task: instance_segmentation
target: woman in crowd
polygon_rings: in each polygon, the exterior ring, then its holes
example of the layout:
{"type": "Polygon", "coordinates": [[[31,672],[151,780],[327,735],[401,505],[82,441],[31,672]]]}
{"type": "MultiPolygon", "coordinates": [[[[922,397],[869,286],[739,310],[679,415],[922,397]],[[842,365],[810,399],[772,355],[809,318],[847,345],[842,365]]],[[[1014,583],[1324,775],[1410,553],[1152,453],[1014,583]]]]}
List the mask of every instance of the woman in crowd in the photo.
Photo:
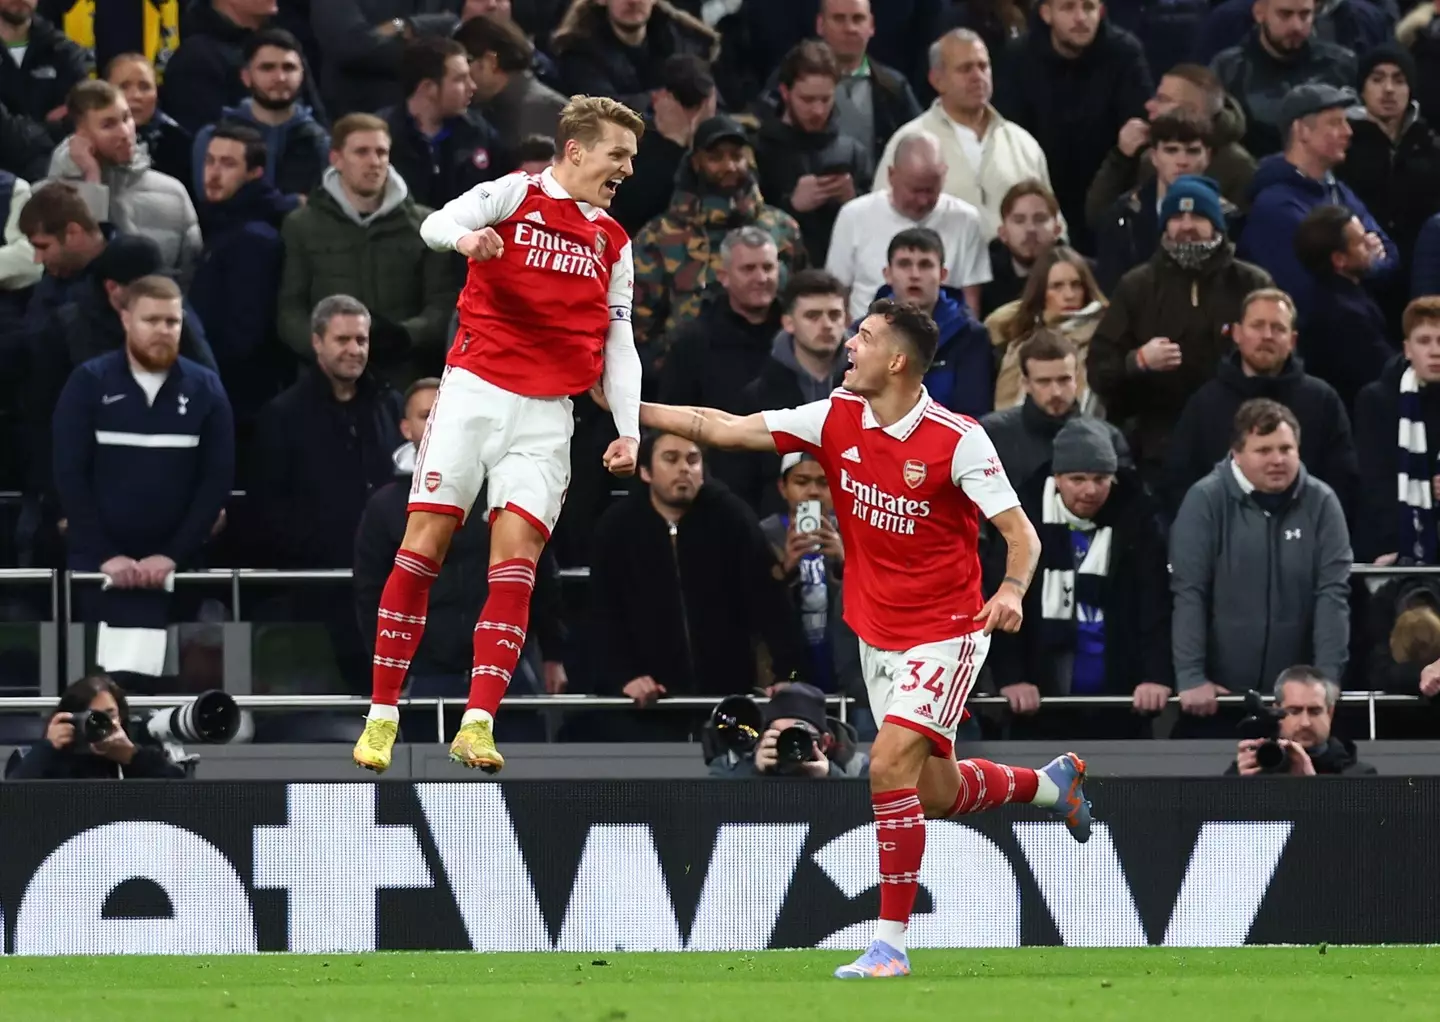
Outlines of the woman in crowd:
{"type": "Polygon", "coordinates": [[[1064,334],[1078,349],[1077,370],[1082,410],[1098,415],[1093,396],[1085,385],[1085,362],[1090,340],[1107,305],[1086,258],[1068,246],[1056,245],[1036,259],[1020,299],[1000,306],[984,321],[995,347],[998,369],[994,408],[998,410],[1020,404],[1024,398],[1018,354],[1020,347],[1039,326],[1047,326],[1064,334]]]}
{"type": "Polygon", "coordinates": [[[158,88],[155,68],[144,55],[137,53],[122,53],[111,60],[105,71],[105,79],[124,95],[135,122],[137,140],[145,144],[153,169],[177,179],[189,189],[192,182],[192,158],[193,138],[184,128],[158,108],[158,88]]]}

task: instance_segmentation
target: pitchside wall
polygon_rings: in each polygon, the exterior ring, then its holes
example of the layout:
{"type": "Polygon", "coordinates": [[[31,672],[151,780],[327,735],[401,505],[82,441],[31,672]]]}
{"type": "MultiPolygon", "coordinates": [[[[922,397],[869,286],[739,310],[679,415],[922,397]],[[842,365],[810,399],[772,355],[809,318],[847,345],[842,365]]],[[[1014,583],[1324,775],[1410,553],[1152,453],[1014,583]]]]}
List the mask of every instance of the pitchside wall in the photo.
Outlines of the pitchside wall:
{"type": "MultiPolygon", "coordinates": [[[[875,909],[875,851],[866,786],[859,782],[594,781],[405,783],[131,782],[112,784],[33,783],[0,785],[0,916],[6,954],[360,951],[415,948],[461,950],[747,950],[771,947],[858,947],[867,942],[875,909]]],[[[1440,778],[1096,780],[1092,792],[1099,821],[1090,844],[1078,847],[1054,818],[1022,808],[930,825],[921,893],[910,939],[914,946],[1086,945],[1435,942],[1440,939],[1440,905],[1433,882],[1440,840],[1440,778]]]]}

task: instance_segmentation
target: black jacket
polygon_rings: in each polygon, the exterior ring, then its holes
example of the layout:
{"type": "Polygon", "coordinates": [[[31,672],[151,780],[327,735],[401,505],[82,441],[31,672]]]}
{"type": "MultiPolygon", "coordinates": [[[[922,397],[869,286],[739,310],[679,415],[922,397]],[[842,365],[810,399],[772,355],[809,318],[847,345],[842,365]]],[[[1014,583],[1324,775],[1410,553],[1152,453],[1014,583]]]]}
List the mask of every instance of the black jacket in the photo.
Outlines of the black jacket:
{"type": "Polygon", "coordinates": [[[1440,608],[1440,578],[1422,575],[1397,577],[1389,580],[1369,596],[1366,608],[1366,628],[1363,640],[1366,648],[1364,687],[1396,694],[1423,697],[1419,687],[1422,669],[1428,665],[1429,658],[1401,662],[1396,660],[1390,646],[1390,636],[1401,613],[1413,607],[1440,608]]]}
{"type": "MultiPolygon", "coordinates": [[[[240,79],[244,43],[253,31],[237,25],[214,10],[209,0],[198,0],[186,14],[180,45],[166,64],[164,85],[161,90],[161,108],[192,134],[219,119],[224,108],[234,106],[250,95],[240,79]]],[[[325,109],[314,78],[307,65],[299,99],[311,110],[317,122],[326,123],[325,109]]]]}
{"type": "MultiPolygon", "coordinates": [[[[895,69],[870,58],[869,62],[874,140],[874,150],[870,155],[871,167],[877,166],[889,138],[900,128],[920,116],[923,112],[905,76],[895,69]]],[[[785,111],[779,92],[779,71],[778,66],[771,75],[760,101],[770,115],[778,117],[785,111]]]]}
{"type": "Polygon", "coordinates": [[[48,177],[50,157],[56,143],[42,124],[20,114],[14,113],[0,102],[0,168],[28,182],[38,183],[48,177]]]}
{"type": "MultiPolygon", "coordinates": [[[[734,413],[743,410],[742,391],[758,376],[769,357],[775,335],[780,331],[780,312],[777,306],[763,323],[751,324],[733,310],[722,290],[704,306],[699,317],[679,327],[670,339],[670,348],[659,377],[658,400],[664,404],[713,407],[734,413]]],[[[748,479],[755,457],[744,452],[715,450],[705,452],[708,477],[721,479],[748,501],[753,497],[748,479]]]]}
{"type": "MultiPolygon", "coordinates": [[[[469,522],[456,531],[441,570],[430,591],[424,635],[412,661],[412,675],[469,675],[473,657],[473,632],[488,593],[489,532],[482,513],[483,493],[469,522]]],[[[354,551],[354,600],[360,632],[372,653],[380,599],[404,535],[412,475],[398,473],[395,479],[375,492],[367,502],[356,533],[354,551]]],[[[530,630],[548,660],[560,660],[565,636],[560,619],[560,581],[553,555],[546,551],[539,562],[531,607],[530,630]]],[[[413,467],[413,455],[404,460],[405,467],[413,467]]],[[[411,447],[401,448],[410,456],[411,447]]]]}
{"type": "Polygon", "coordinates": [[[1421,114],[1417,104],[1412,104],[1398,140],[1393,143],[1380,126],[1367,118],[1350,120],[1353,135],[1344,160],[1334,171],[1335,175],[1350,186],[1398,248],[1404,266],[1408,268],[1420,229],[1427,218],[1440,211],[1440,137],[1421,114]]]}
{"type": "Polygon", "coordinates": [[[688,151],[656,130],[652,117],[646,117],[646,131],[639,142],[637,154],[633,161],[633,175],[617,192],[609,211],[632,238],[647,224],[667,210],[675,187],[676,179],[688,151]]]}
{"type": "Polygon", "coordinates": [[[1281,102],[1289,92],[1302,84],[1323,83],[1338,87],[1354,87],[1356,59],[1350,51],[1334,44],[1311,39],[1293,59],[1283,61],[1271,55],[1260,41],[1258,27],[1251,30],[1243,42],[1216,55],[1210,65],[1227,93],[1239,102],[1246,118],[1246,132],[1242,140],[1243,147],[1257,160],[1283,150],[1283,141],[1279,124],[1281,102]]]}
{"type": "Polygon", "coordinates": [[[1048,156],[1051,182],[1070,231],[1071,243],[1083,251],[1090,251],[1089,232],[1084,214],[1086,193],[1123,124],[1131,117],[1143,116],[1144,104],[1153,92],[1153,80],[1140,43],[1133,35],[1103,19],[1094,42],[1078,58],[1068,59],[1054,51],[1050,29],[1039,19],[1038,10],[1030,16],[1030,34],[1013,42],[997,62],[994,104],[1001,114],[1030,131],[1048,156]]]}
{"type": "Polygon", "coordinates": [[[275,320],[283,253],[279,230],[283,217],[297,206],[297,201],[260,179],[244,184],[230,200],[220,203],[200,202],[198,210],[205,246],[190,286],[189,299],[201,320],[238,417],[247,419],[278,392],[280,380],[293,378],[294,358],[277,340],[275,320]]]}
{"type": "Polygon", "coordinates": [[[1027,279],[1016,272],[1012,255],[1006,245],[997,237],[989,242],[988,248],[993,279],[981,286],[981,308],[977,318],[983,322],[993,312],[1001,306],[1021,298],[1027,279]]]}
{"type": "Polygon", "coordinates": [[[592,639],[598,691],[614,694],[635,677],[650,675],[672,695],[725,695],[749,692],[757,682],[755,639],[761,639],[768,647],[776,679],[806,672],[806,647],[784,583],[777,578],[775,558],[754,514],[723,486],[707,482],[676,527],[674,538],[644,491],[612,506],[597,523],[590,586],[590,602],[594,619],[592,639]]]}
{"type": "Polygon", "coordinates": [[[461,6],[453,0],[310,0],[310,21],[322,54],[322,89],[328,107],[336,118],[352,112],[373,112],[403,99],[399,71],[407,37],[398,33],[380,34],[379,27],[396,18],[404,18],[410,36],[450,36],[458,25],[458,12],[461,6]]]}
{"type": "MultiPolygon", "coordinates": [[[[1374,766],[1358,760],[1354,742],[1348,739],[1341,739],[1331,735],[1324,744],[1307,750],[1317,775],[1375,776],[1378,772],[1374,766]]],[[[1224,775],[1238,775],[1238,767],[1233,757],[1224,775]]]]}
{"type": "Polygon", "coordinates": [[[0,62],[0,101],[11,113],[23,116],[39,125],[46,126],[56,138],[60,137],[60,122],[47,122],[46,114],[64,104],[71,87],[89,77],[85,51],[63,34],[59,27],[36,15],[32,20],[24,60],[18,67],[12,58],[0,62]]]}
{"type": "MultiPolygon", "coordinates": [[[[1155,505],[1132,470],[1121,469],[1108,500],[1095,519],[1097,525],[1112,528],[1111,558],[1103,596],[1107,694],[1130,694],[1142,681],[1174,686],[1170,639],[1171,624],[1166,542],[1159,525],[1155,505]]],[[[1027,627],[1017,634],[995,632],[990,660],[997,688],[1024,681],[1038,686],[1043,696],[1069,693],[1069,676],[1060,669],[1074,649],[1073,626],[1066,646],[1050,644],[1046,637],[1056,634],[1042,627],[1042,579],[1038,576],[1023,600],[1027,627]]],[[[1042,500],[1049,472],[1036,472],[1019,490],[1022,507],[1045,541],[1042,500]]]]}
{"type": "Polygon", "coordinates": [[[565,93],[604,96],[619,99],[636,111],[645,112],[650,106],[649,92],[662,86],[661,70],[666,59],[675,54],[692,54],[711,62],[718,56],[719,35],[695,17],[662,0],[658,1],[650,16],[644,41],[637,47],[626,46],[614,35],[602,5],[588,4],[580,8],[572,20],[568,14],[554,34],[552,47],[565,93]]]}
{"type": "MultiPolygon", "coordinates": [[[[7,773],[6,780],[120,780],[122,767],[114,761],[88,752],[75,752],[69,748],[57,750],[46,740],[40,740],[28,749],[12,772],[7,773]]],[[[122,768],[125,779],[185,779],[185,769],[172,763],[161,748],[152,745],[136,743],[134,755],[129,765],[122,768]]]]}
{"type": "MultiPolygon", "coordinates": [[[[1354,436],[1360,467],[1361,488],[1353,528],[1352,544],[1357,562],[1373,562],[1378,556],[1398,552],[1399,513],[1397,490],[1398,466],[1399,382],[1409,362],[1399,354],[1385,368],[1379,378],[1360,389],[1354,405],[1354,436]]],[[[1431,474],[1440,474],[1436,443],[1427,438],[1440,437],[1440,386],[1421,387],[1419,394],[1429,450],[1431,474]]]]}
{"type": "Polygon", "coordinates": [[[797,181],[804,175],[818,175],[827,170],[845,168],[852,175],[857,196],[868,192],[874,175],[874,158],[852,138],[840,134],[833,112],[830,121],[821,132],[806,132],[777,118],[767,119],[761,126],[755,147],[758,181],[761,193],[768,201],[790,213],[800,225],[812,265],[824,266],[832,232],[841,204],[838,200],[831,200],[808,212],[796,211],[792,200],[797,181]]]}
{"type": "Polygon", "coordinates": [[[391,128],[391,163],[406,183],[411,198],[421,205],[436,209],[478,184],[503,176],[514,169],[494,129],[479,115],[468,111],[445,124],[443,137],[432,147],[402,103],[382,111],[380,115],[391,128]]]}
{"type": "Polygon", "coordinates": [[[137,125],[137,139],[145,144],[151,159],[152,168],[177,179],[191,191],[194,199],[203,200],[203,193],[198,196],[194,195],[193,155],[194,135],[158,108],[150,122],[142,126],[137,125]]]}
{"type": "Polygon", "coordinates": [[[1293,411],[1300,425],[1300,453],[1308,472],[1330,485],[1349,515],[1353,510],[1359,470],[1349,416],[1338,394],[1328,383],[1306,372],[1306,365],[1299,356],[1291,356],[1277,377],[1246,376],[1238,352],[1231,352],[1218,367],[1215,379],[1201,386],[1190,398],[1172,432],[1166,458],[1166,500],[1173,515],[1191,485],[1208,474],[1229,452],[1234,416],[1244,402],[1256,398],[1274,399],[1293,411]]]}
{"type": "Polygon", "coordinates": [[[1396,349],[1390,343],[1384,312],[1362,284],[1329,274],[1312,289],[1309,308],[1299,326],[1298,351],[1304,358],[1307,371],[1334,387],[1347,408],[1351,408],[1360,389],[1378,377],[1396,349]]]}
{"type": "Polygon", "coordinates": [[[400,394],[366,373],[353,400],[342,404],[334,398],[329,382],[316,368],[305,369],[298,381],[264,407],[257,418],[248,489],[261,526],[265,529],[264,548],[274,552],[282,568],[342,568],[352,566],[358,524],[369,496],[394,478],[393,452],[403,443],[397,426],[404,413],[400,394]]]}

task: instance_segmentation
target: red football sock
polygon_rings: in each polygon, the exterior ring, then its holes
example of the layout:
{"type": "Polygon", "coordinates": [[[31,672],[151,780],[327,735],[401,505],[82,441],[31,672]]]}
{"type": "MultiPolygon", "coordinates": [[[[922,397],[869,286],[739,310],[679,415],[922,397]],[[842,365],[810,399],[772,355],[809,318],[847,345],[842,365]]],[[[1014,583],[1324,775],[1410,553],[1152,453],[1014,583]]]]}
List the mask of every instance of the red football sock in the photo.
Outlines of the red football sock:
{"type": "Polygon", "coordinates": [[[394,566],[380,597],[373,664],[372,703],[393,706],[397,704],[411,662],[423,634],[430,589],[440,569],[440,564],[422,555],[401,548],[396,556],[394,566]]]}
{"type": "Polygon", "coordinates": [[[956,801],[946,817],[987,810],[1010,802],[1029,803],[1035,799],[1038,786],[1038,773],[1032,769],[998,764],[982,759],[966,759],[958,762],[959,790],[956,801]]]}
{"type": "Polygon", "coordinates": [[[925,845],[925,822],[916,787],[872,793],[873,810],[876,821],[876,834],[879,847],[880,899],[879,919],[883,922],[908,924],[918,889],[919,872],[925,845]]]}
{"type": "Polygon", "coordinates": [[[500,562],[490,567],[488,575],[489,587],[488,596],[473,635],[473,665],[467,710],[482,710],[494,716],[503,697],[524,645],[531,597],[535,582],[535,564],[527,559],[517,558],[500,562]]]}

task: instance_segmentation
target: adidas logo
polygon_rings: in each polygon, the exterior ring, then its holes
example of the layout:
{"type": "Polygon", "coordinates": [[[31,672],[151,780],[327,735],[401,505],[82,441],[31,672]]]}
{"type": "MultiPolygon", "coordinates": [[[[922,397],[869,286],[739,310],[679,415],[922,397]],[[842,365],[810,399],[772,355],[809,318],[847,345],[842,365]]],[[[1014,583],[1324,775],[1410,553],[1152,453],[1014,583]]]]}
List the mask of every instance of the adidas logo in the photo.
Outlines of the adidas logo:
{"type": "Polygon", "coordinates": [[[545,221],[542,215],[539,211],[532,211],[525,215],[524,219],[531,222],[542,225],[545,225],[545,221]]]}
{"type": "Polygon", "coordinates": [[[862,462],[857,446],[853,446],[843,452],[841,456],[843,460],[853,462],[858,464],[862,462]]]}

